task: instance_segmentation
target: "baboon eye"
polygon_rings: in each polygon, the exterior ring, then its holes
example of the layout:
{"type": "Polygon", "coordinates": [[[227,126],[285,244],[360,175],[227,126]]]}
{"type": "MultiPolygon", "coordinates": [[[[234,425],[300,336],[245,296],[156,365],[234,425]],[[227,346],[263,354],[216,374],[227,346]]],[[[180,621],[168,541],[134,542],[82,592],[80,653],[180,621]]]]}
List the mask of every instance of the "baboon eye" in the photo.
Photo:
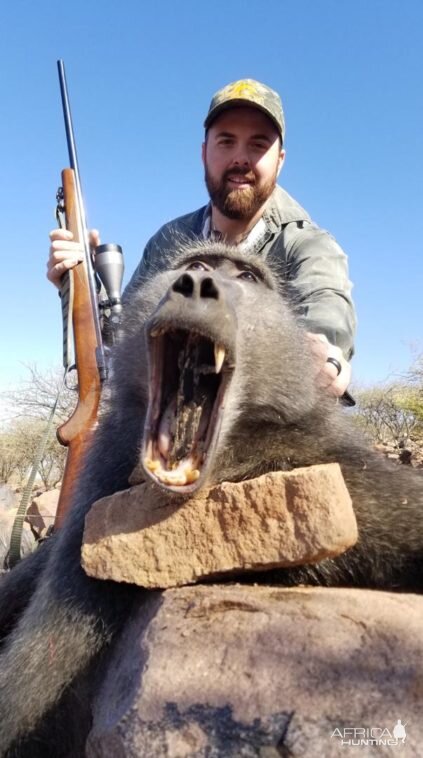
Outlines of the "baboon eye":
{"type": "Polygon", "coordinates": [[[193,261],[187,266],[187,270],[208,270],[208,267],[201,261],[193,261]]]}
{"type": "Polygon", "coordinates": [[[257,282],[257,278],[251,271],[247,270],[246,271],[242,271],[238,276],[237,278],[241,279],[246,281],[257,282]]]}

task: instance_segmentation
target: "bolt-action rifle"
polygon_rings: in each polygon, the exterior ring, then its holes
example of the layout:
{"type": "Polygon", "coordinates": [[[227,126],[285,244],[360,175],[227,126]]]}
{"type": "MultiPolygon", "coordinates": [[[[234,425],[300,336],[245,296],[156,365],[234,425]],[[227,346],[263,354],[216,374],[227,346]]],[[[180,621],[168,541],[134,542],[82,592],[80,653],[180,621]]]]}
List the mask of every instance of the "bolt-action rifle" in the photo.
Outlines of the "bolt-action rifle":
{"type": "Polygon", "coordinates": [[[107,375],[106,350],[103,341],[103,335],[107,336],[106,342],[111,342],[119,323],[121,311],[120,290],[123,272],[122,249],[117,245],[101,245],[96,248],[94,260],[90,246],[82,195],[80,177],[63,60],[57,62],[70,165],[62,171],[62,187],[58,189],[56,214],[60,225],[72,232],[74,241],[80,243],[84,252],[83,260],[63,276],[61,287],[61,294],[64,330],[64,363],[66,371],[70,369],[71,338],[73,334],[73,351],[78,380],[78,401],[72,416],[57,429],[58,441],[68,449],[55,523],[55,528],[60,527],[69,508],[81,465],[88,448],[97,417],[102,385],[107,375]]]}

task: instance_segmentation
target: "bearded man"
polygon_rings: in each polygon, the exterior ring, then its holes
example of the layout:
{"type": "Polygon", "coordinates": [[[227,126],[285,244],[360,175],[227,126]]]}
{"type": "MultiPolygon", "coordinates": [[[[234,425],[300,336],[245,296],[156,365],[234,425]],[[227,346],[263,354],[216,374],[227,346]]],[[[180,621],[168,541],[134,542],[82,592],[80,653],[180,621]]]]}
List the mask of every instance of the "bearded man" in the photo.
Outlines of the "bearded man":
{"type": "MultiPolygon", "coordinates": [[[[208,205],[164,225],[147,243],[143,256],[126,289],[124,297],[125,307],[130,307],[132,293],[151,272],[167,267],[181,239],[215,238],[240,247],[245,252],[259,253],[269,264],[282,270],[293,288],[299,314],[309,335],[316,358],[316,379],[335,396],[343,396],[351,378],[350,359],[354,351],[355,315],[348,272],[347,257],[333,237],[313,223],[309,214],[276,182],[284,162],[285,120],[280,96],[269,87],[254,80],[246,79],[229,84],[213,96],[205,122],[205,138],[202,149],[206,185],[211,199],[208,205]]],[[[51,243],[47,277],[58,287],[63,273],[81,260],[81,250],[67,230],[54,230],[50,235],[51,243]]],[[[98,232],[91,232],[91,241],[94,248],[99,242],[98,232]]]]}

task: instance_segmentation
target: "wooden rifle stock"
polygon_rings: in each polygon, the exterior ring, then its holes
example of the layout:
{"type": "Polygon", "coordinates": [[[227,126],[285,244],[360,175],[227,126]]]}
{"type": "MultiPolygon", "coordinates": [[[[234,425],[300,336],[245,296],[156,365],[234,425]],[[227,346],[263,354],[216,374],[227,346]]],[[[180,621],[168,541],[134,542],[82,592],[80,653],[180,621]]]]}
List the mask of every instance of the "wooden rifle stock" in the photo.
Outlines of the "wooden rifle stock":
{"type": "MultiPolygon", "coordinates": [[[[91,434],[96,421],[101,392],[101,380],[96,358],[101,347],[96,324],[96,313],[97,303],[92,303],[92,291],[90,287],[88,267],[91,263],[85,259],[68,272],[73,279],[74,296],[72,316],[76,366],[78,375],[78,403],[72,415],[57,431],[59,442],[68,448],[68,452],[55,522],[55,528],[60,527],[69,508],[77,479],[80,471],[83,458],[89,445],[91,434]]],[[[62,173],[66,226],[73,234],[74,241],[85,244],[84,236],[85,232],[82,222],[75,179],[75,172],[71,169],[64,169],[62,173]]]]}

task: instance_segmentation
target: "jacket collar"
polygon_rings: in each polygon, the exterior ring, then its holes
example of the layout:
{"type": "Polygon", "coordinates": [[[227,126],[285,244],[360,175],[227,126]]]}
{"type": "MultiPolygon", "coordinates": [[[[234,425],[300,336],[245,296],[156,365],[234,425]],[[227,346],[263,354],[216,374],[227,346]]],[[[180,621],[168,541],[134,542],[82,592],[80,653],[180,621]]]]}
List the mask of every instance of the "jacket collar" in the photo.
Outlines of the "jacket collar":
{"type": "Polygon", "coordinates": [[[263,218],[266,224],[271,231],[277,231],[286,224],[292,222],[304,221],[311,222],[309,214],[301,207],[297,201],[293,198],[283,189],[277,184],[263,213],[263,218]]]}

